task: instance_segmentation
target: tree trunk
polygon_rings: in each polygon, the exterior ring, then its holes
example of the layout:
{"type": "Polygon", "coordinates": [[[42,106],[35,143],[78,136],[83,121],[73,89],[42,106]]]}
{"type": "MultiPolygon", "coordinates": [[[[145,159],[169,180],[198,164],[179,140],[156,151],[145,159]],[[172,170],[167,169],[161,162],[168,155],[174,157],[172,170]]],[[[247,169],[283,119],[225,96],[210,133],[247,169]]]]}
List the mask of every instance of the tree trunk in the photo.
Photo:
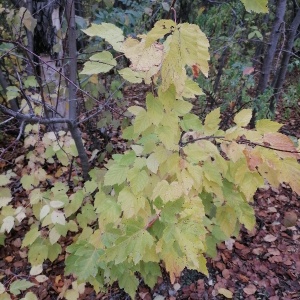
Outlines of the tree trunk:
{"type": "Polygon", "coordinates": [[[286,9],[286,6],[287,0],[278,0],[277,3],[276,13],[274,22],[270,38],[268,45],[268,48],[264,58],[262,69],[257,91],[257,96],[258,96],[264,92],[268,85],[268,84],[272,70],[272,63],[274,59],[277,48],[278,41],[281,34],[281,28],[284,21],[284,17],[286,9]]]}
{"type": "Polygon", "coordinates": [[[69,98],[69,118],[71,122],[71,125],[69,125],[69,129],[74,140],[76,145],[81,162],[84,180],[88,180],[89,164],[88,159],[81,137],[81,133],[77,125],[76,118],[77,120],[77,87],[76,83],[77,75],[77,60],[76,37],[75,10],[74,0],[66,0],[66,16],[68,27],[67,37],[68,47],[68,54],[67,75],[69,80],[68,84],[69,98]]]}
{"type": "MultiPolygon", "coordinates": [[[[37,24],[34,36],[35,51],[40,57],[41,76],[44,88],[42,92],[42,96],[44,101],[48,100],[53,108],[53,110],[45,109],[47,113],[47,117],[55,117],[69,118],[68,103],[66,99],[65,90],[66,83],[64,78],[63,57],[63,48],[61,27],[62,11],[63,11],[62,0],[54,1],[50,0],[40,1],[34,0],[34,11],[36,12],[37,24]]],[[[57,123],[52,126],[51,130],[67,130],[68,128],[66,124],[62,123],[57,123]]]]}
{"type": "Polygon", "coordinates": [[[271,111],[275,111],[276,104],[280,95],[283,84],[284,83],[287,71],[288,65],[292,51],[293,46],[297,35],[297,31],[300,25],[300,9],[299,7],[296,15],[290,27],[289,32],[287,35],[287,41],[284,49],[284,53],[282,58],[281,65],[278,71],[277,70],[277,75],[275,79],[273,84],[274,90],[274,98],[273,96],[271,100],[270,107],[271,111]]]}
{"type": "Polygon", "coordinates": [[[259,109],[260,103],[259,95],[263,94],[268,85],[272,70],[272,65],[275,55],[277,48],[278,41],[281,34],[281,28],[284,21],[284,17],[286,9],[287,0],[278,0],[276,6],[275,20],[274,21],[266,53],[264,57],[263,64],[259,81],[257,89],[256,98],[254,101],[254,107],[250,123],[250,127],[253,128],[255,127],[256,115],[259,109]]]}
{"type": "MultiPolygon", "coordinates": [[[[34,49],[34,37],[33,32],[27,29],[26,28],[27,42],[27,49],[31,51],[27,52],[28,60],[26,68],[27,74],[29,76],[34,75],[34,67],[33,63],[34,59],[33,55],[34,49]]],[[[31,15],[33,15],[33,4],[32,0],[27,0],[26,4],[26,8],[27,8],[31,15]]]]}
{"type": "MultiPolygon", "coordinates": [[[[264,37],[262,42],[260,39],[257,43],[257,44],[254,57],[252,60],[254,66],[258,66],[259,64],[259,68],[261,68],[262,58],[264,50],[264,41],[266,40],[265,35],[266,37],[266,30],[265,29],[261,31],[262,36],[264,37]]],[[[268,24],[269,22],[270,17],[270,13],[264,15],[262,20],[262,24],[268,24]]],[[[276,0],[269,0],[268,3],[269,10],[274,4],[274,1],[276,0]]]]}

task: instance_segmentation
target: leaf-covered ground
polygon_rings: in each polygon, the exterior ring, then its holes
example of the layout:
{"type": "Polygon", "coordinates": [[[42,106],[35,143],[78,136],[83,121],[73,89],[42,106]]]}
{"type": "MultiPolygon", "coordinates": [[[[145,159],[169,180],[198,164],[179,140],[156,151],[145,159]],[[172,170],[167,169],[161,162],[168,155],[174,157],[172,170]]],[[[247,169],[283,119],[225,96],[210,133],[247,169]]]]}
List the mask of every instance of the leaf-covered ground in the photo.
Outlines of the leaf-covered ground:
{"type": "MultiPolygon", "coordinates": [[[[216,258],[208,259],[209,276],[208,278],[193,270],[185,270],[175,284],[171,284],[166,273],[159,279],[156,286],[151,290],[141,282],[137,294],[137,299],[160,299],[229,299],[267,299],[271,300],[290,299],[300,299],[300,197],[293,193],[288,186],[282,186],[277,189],[266,187],[256,192],[254,204],[257,222],[255,229],[250,232],[242,230],[238,238],[229,240],[225,243],[219,245],[216,258]]],[[[65,255],[63,252],[53,264],[46,260],[43,266],[45,281],[39,283],[29,274],[30,266],[27,261],[27,249],[21,249],[22,240],[30,225],[30,219],[24,219],[22,224],[13,230],[7,237],[5,247],[0,246],[0,280],[6,288],[17,279],[26,279],[37,285],[29,289],[36,294],[39,300],[63,299],[62,295],[70,288],[74,278],[63,276],[65,255]]],[[[125,293],[119,289],[117,285],[109,288],[109,292],[96,294],[90,285],[81,290],[80,299],[130,299],[125,293]]],[[[17,143],[13,148],[5,152],[0,162],[0,172],[12,166],[14,159],[23,153],[22,143],[17,143]]],[[[11,186],[14,196],[14,205],[21,204],[25,207],[28,200],[17,179],[11,186]]],[[[142,105],[145,89],[139,88],[127,91],[126,95],[128,102],[142,105]]],[[[297,123],[297,116],[292,115],[288,123],[284,128],[284,132],[300,138],[299,122],[297,123]]],[[[110,131],[109,138],[116,152],[121,152],[124,148],[123,142],[119,137],[119,131],[110,131]]],[[[14,135],[8,134],[0,143],[0,151],[4,151],[14,139],[14,135]]],[[[65,248],[69,245],[73,237],[69,235],[60,242],[65,248]]],[[[102,136],[96,134],[95,138],[104,143],[102,136]]],[[[53,167],[49,167],[48,172],[57,172],[53,167]]],[[[94,146],[90,144],[91,153],[94,146]]],[[[21,299],[20,295],[14,299],[21,299]]]]}

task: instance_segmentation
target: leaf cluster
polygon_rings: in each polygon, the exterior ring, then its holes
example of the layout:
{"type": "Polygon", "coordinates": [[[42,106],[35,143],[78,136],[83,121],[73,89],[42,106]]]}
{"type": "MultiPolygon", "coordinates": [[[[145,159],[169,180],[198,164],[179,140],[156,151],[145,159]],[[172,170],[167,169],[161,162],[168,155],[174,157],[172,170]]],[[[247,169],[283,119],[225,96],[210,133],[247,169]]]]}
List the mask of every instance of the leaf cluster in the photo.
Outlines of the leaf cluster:
{"type": "MultiPolygon", "coordinates": [[[[61,240],[70,232],[74,235],[73,243],[67,247],[65,274],[73,274],[76,278],[65,298],[79,297],[86,282],[91,283],[98,292],[116,281],[133,299],[139,282],[136,274],[140,275],[148,286],[154,286],[163,266],[169,273],[173,283],[185,267],[198,270],[208,276],[205,255],[216,255],[216,244],[238,235],[241,225],[250,231],[256,223],[251,203],[256,190],[268,183],[274,186],[287,182],[299,195],[300,167],[298,162],[300,146],[295,144],[286,136],[278,132],[282,125],[269,120],[259,120],[254,130],[246,129],[253,113],[248,109],[240,111],[234,118],[234,125],[225,131],[220,129],[221,114],[219,108],[208,114],[203,121],[194,113],[189,99],[201,94],[201,90],[187,74],[196,65],[203,74],[208,75],[208,39],[197,26],[189,24],[177,24],[169,20],[160,20],[147,35],[125,39],[121,31],[111,24],[105,23],[93,25],[84,32],[91,36],[100,36],[113,46],[116,51],[123,53],[132,63],[129,69],[119,72],[129,81],[142,80],[156,84],[155,91],[147,94],[145,106],[131,106],[128,110],[133,119],[132,125],[123,130],[123,138],[131,142],[130,148],[122,154],[115,154],[106,166],[106,170],[94,168],[90,173],[91,180],[79,183],[72,189],[60,179],[62,173],[58,172],[49,186],[43,184],[50,178],[42,167],[44,163],[53,163],[55,157],[66,167],[69,163],[69,159],[77,155],[73,141],[68,135],[48,133],[39,138],[38,128],[30,125],[26,130],[29,134],[25,141],[25,146],[34,148],[27,156],[27,168],[20,182],[28,195],[29,207],[14,207],[8,186],[16,174],[9,172],[0,176],[1,206],[0,222],[2,235],[28,217],[31,225],[22,242],[22,246],[28,248],[28,260],[32,265],[31,274],[41,282],[42,263],[47,259],[53,262],[62,251],[61,240]]],[[[83,73],[91,74],[105,72],[117,65],[115,57],[109,52],[101,52],[86,64],[83,73]]],[[[30,287],[31,283],[20,280],[12,284],[9,289],[0,284],[0,294],[10,297],[7,291],[16,295],[30,287]]]]}

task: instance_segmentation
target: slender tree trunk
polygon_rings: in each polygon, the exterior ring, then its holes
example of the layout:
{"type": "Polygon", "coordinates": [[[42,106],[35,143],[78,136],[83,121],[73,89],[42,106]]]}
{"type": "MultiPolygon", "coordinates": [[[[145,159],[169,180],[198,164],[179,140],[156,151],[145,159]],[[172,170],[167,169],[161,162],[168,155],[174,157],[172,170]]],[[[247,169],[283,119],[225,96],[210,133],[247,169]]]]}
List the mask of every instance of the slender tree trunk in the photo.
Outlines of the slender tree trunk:
{"type": "Polygon", "coordinates": [[[272,64],[274,60],[278,42],[281,34],[281,28],[284,21],[284,17],[286,9],[287,0],[278,0],[276,6],[276,10],[274,24],[273,22],[272,30],[266,52],[264,57],[263,64],[259,81],[257,89],[256,98],[254,101],[254,107],[250,123],[250,127],[253,128],[255,127],[256,117],[260,105],[260,101],[259,96],[264,93],[268,85],[272,70],[272,64]]]}
{"type": "Polygon", "coordinates": [[[268,48],[264,58],[262,69],[257,91],[257,96],[258,96],[264,92],[268,85],[269,80],[272,70],[272,63],[274,59],[277,48],[277,46],[281,32],[282,25],[284,21],[284,17],[286,10],[286,8],[287,0],[278,0],[277,5],[275,19],[272,30],[270,38],[268,45],[268,48]]]}
{"type": "MultiPolygon", "coordinates": [[[[258,66],[259,63],[259,68],[261,68],[262,57],[264,50],[264,41],[266,40],[265,35],[266,37],[266,31],[268,31],[264,29],[261,33],[264,38],[263,37],[263,41],[258,41],[257,44],[254,57],[252,60],[254,66],[258,66]]],[[[269,22],[270,17],[270,13],[263,15],[262,23],[264,24],[268,24],[269,22]]],[[[276,0],[269,0],[268,3],[269,10],[274,4],[274,1],[276,0]]]]}
{"type": "Polygon", "coordinates": [[[290,27],[289,32],[287,35],[287,41],[284,49],[284,53],[282,58],[281,65],[278,71],[273,84],[274,90],[274,97],[272,97],[270,105],[270,109],[274,112],[276,105],[277,102],[281,92],[281,90],[285,80],[288,65],[292,51],[293,46],[296,38],[298,27],[299,29],[300,23],[300,9],[299,7],[296,15],[290,27]]]}
{"type": "Polygon", "coordinates": [[[81,133],[78,127],[76,122],[77,116],[77,89],[75,85],[77,77],[77,59],[76,36],[75,11],[74,0],[66,0],[66,16],[68,27],[68,33],[67,37],[68,47],[68,59],[67,69],[68,79],[74,84],[68,83],[69,99],[69,118],[72,125],[69,125],[69,129],[75,142],[81,162],[84,180],[88,180],[89,164],[88,159],[81,137],[81,133]]]}
{"type": "Polygon", "coordinates": [[[220,58],[219,58],[218,71],[213,87],[214,94],[215,93],[218,91],[219,85],[221,78],[221,77],[223,73],[223,68],[224,70],[226,60],[229,53],[229,46],[227,46],[223,51],[220,58]]]}
{"type": "MultiPolygon", "coordinates": [[[[66,16],[68,27],[68,57],[67,62],[68,60],[67,69],[68,77],[72,83],[76,83],[77,77],[77,58],[76,35],[75,12],[74,4],[74,0],[66,0],[66,16]]],[[[69,118],[72,122],[76,122],[77,112],[76,114],[77,104],[77,97],[76,95],[77,89],[75,85],[68,83],[69,89],[69,118]]]]}
{"type": "MultiPolygon", "coordinates": [[[[28,77],[29,76],[34,75],[33,64],[34,58],[32,53],[34,52],[34,34],[30,30],[26,29],[27,41],[27,48],[31,51],[27,52],[27,53],[29,61],[27,63],[26,69],[28,77]]],[[[31,15],[33,15],[33,4],[32,0],[27,0],[26,4],[26,8],[27,8],[31,15]]]]}

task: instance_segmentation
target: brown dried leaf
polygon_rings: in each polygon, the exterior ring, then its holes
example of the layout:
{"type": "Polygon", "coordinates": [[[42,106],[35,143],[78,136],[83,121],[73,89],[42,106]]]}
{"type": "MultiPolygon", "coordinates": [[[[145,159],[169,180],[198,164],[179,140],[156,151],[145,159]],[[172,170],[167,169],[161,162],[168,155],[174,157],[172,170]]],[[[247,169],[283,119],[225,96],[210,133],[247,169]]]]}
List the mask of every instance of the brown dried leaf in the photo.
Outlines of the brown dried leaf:
{"type": "Polygon", "coordinates": [[[229,269],[224,269],[222,272],[222,274],[225,279],[229,279],[231,275],[231,273],[229,269]]]}
{"type": "Polygon", "coordinates": [[[244,249],[246,246],[238,242],[235,242],[235,248],[239,249],[240,250],[244,249]]]}
{"type": "Polygon", "coordinates": [[[269,234],[267,235],[263,238],[264,241],[269,242],[273,242],[278,238],[273,235],[269,234]]]}
{"type": "Polygon", "coordinates": [[[264,134],[264,136],[263,141],[268,144],[273,148],[277,149],[282,151],[277,151],[277,153],[280,157],[284,158],[289,157],[293,157],[297,159],[299,159],[300,157],[299,153],[295,153],[297,152],[297,150],[294,144],[291,139],[287,136],[283,134],[277,132],[275,133],[268,133],[264,134]]]}
{"type": "Polygon", "coordinates": [[[252,295],[256,292],[257,288],[252,284],[250,284],[244,288],[243,291],[248,295],[252,295]]]}
{"type": "Polygon", "coordinates": [[[254,72],[254,68],[252,67],[245,67],[243,70],[243,75],[249,75],[253,73],[254,72]]]}
{"type": "Polygon", "coordinates": [[[5,261],[9,263],[13,261],[14,257],[12,256],[7,256],[6,258],[5,256],[5,261]]]}
{"type": "Polygon", "coordinates": [[[256,150],[254,150],[244,149],[243,152],[246,158],[248,166],[251,171],[255,171],[257,166],[259,166],[263,161],[258,151],[256,150]]]}
{"type": "Polygon", "coordinates": [[[244,283],[248,283],[249,282],[249,278],[247,276],[240,274],[238,276],[239,280],[243,282],[244,283]]]}
{"type": "Polygon", "coordinates": [[[277,256],[281,254],[281,253],[278,249],[274,248],[269,248],[268,251],[271,255],[277,256]]]}
{"type": "Polygon", "coordinates": [[[283,221],[283,225],[286,227],[292,227],[296,225],[298,218],[297,214],[295,212],[291,211],[289,212],[285,212],[283,221]]]}

